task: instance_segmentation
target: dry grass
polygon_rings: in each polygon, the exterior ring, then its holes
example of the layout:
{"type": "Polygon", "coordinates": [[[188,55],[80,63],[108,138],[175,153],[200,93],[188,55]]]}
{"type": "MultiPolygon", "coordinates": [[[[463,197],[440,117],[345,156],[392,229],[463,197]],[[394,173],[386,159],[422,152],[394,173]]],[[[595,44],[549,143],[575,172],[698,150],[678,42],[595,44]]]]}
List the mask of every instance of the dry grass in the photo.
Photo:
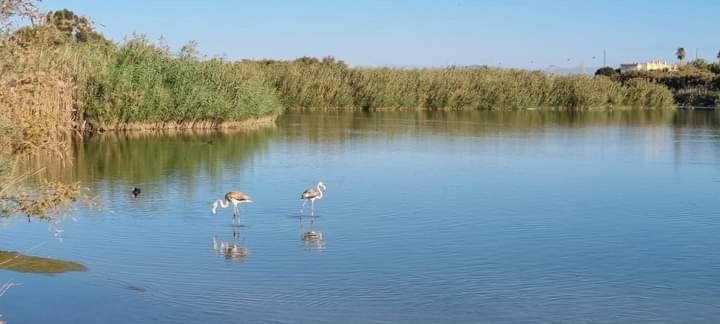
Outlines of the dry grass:
{"type": "Polygon", "coordinates": [[[67,148],[67,144],[73,128],[73,95],[71,83],[60,79],[57,75],[47,74],[42,71],[26,75],[12,77],[4,76],[0,82],[0,114],[12,122],[13,127],[19,130],[19,135],[11,145],[14,153],[21,153],[39,149],[63,151],[67,148]]]}

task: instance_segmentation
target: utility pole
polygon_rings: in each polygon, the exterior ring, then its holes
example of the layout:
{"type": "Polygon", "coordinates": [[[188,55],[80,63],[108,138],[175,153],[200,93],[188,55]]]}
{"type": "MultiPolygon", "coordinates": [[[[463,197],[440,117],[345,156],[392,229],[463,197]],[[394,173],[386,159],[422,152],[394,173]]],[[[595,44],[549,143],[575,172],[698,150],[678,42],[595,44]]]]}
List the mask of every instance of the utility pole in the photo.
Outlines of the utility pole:
{"type": "Polygon", "coordinates": [[[603,67],[606,67],[607,66],[607,62],[606,49],[603,49],[603,67]]]}

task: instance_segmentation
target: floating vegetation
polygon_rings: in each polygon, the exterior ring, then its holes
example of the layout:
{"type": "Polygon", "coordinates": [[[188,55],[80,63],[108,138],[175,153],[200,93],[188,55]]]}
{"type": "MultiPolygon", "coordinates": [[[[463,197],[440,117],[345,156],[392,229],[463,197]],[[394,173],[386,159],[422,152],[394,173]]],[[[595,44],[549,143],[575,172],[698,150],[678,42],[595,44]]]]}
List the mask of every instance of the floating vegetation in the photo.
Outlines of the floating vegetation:
{"type": "Polygon", "coordinates": [[[88,270],[86,267],[76,262],[59,260],[47,258],[30,256],[23,255],[17,252],[7,251],[0,251],[0,270],[4,270],[27,273],[40,273],[55,274],[73,271],[83,272],[88,270]]]}

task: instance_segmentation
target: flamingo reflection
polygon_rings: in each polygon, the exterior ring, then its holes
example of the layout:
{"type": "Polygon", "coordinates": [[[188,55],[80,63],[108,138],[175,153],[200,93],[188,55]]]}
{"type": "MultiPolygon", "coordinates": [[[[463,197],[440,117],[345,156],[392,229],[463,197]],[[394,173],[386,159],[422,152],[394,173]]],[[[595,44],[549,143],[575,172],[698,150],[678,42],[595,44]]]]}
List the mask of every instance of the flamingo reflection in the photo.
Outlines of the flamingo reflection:
{"type": "Polygon", "coordinates": [[[242,261],[248,256],[249,252],[247,248],[241,246],[239,242],[240,236],[240,227],[233,227],[233,239],[232,243],[229,242],[221,241],[214,235],[212,240],[213,248],[218,254],[223,255],[225,259],[235,261],[242,261]]]}

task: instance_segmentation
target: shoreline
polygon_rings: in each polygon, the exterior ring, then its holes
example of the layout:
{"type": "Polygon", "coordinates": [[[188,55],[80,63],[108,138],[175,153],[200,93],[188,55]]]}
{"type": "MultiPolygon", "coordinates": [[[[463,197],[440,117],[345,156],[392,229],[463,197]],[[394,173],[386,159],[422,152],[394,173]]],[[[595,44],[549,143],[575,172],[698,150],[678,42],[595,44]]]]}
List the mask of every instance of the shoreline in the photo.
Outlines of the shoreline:
{"type": "Polygon", "coordinates": [[[297,112],[336,112],[340,111],[357,112],[407,112],[411,111],[424,112],[441,112],[464,111],[494,111],[501,112],[524,111],[535,111],[558,112],[576,113],[577,112],[630,111],[634,110],[639,111],[654,111],[684,109],[690,109],[690,108],[678,106],[660,107],[637,107],[621,105],[616,106],[594,107],[579,109],[571,109],[560,107],[535,107],[504,109],[473,109],[439,108],[418,107],[414,108],[400,107],[386,107],[382,108],[376,107],[371,108],[353,107],[291,107],[286,109],[286,111],[297,112]]]}
{"type": "Polygon", "coordinates": [[[273,115],[264,117],[247,119],[242,121],[228,121],[219,123],[209,121],[179,122],[167,122],[147,123],[143,122],[123,123],[89,123],[89,129],[82,127],[80,132],[95,133],[132,132],[158,132],[175,131],[179,132],[199,130],[254,130],[269,127],[274,127],[277,119],[280,115],[273,115]]]}

